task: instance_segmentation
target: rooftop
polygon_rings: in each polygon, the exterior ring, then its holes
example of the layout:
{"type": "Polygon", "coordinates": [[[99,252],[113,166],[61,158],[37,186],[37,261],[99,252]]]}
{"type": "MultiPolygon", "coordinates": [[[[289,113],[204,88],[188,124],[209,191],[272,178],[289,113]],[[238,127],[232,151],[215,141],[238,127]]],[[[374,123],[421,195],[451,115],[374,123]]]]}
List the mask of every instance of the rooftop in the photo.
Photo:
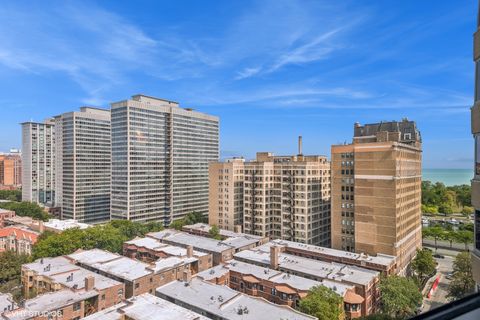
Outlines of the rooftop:
{"type": "Polygon", "coordinates": [[[75,265],[68,259],[64,257],[56,257],[54,258],[45,258],[36,260],[35,262],[23,265],[23,268],[35,271],[38,275],[42,275],[51,278],[55,283],[59,283],[67,287],[81,289],[85,287],[85,278],[92,275],[95,279],[95,283],[94,287],[99,290],[107,288],[121,284],[122,283],[75,265]]]}
{"type": "Polygon", "coordinates": [[[395,263],[395,256],[388,255],[384,254],[378,254],[374,256],[361,253],[355,253],[323,247],[284,240],[272,240],[272,241],[257,248],[264,251],[270,252],[270,247],[273,245],[292,248],[300,250],[308,251],[322,254],[336,257],[355,260],[360,261],[364,261],[370,263],[381,265],[388,267],[395,263]]]}
{"type": "Polygon", "coordinates": [[[70,255],[68,257],[82,264],[87,265],[93,268],[116,276],[129,281],[133,281],[144,276],[151,274],[152,272],[149,265],[145,263],[99,249],[94,249],[86,251],[80,251],[70,255]]]}
{"type": "Polygon", "coordinates": [[[170,269],[174,267],[176,267],[192,263],[196,261],[198,261],[198,259],[193,257],[189,258],[185,257],[186,258],[177,257],[171,256],[173,257],[169,257],[157,260],[158,261],[154,262],[154,266],[149,267],[155,272],[157,272],[170,269]]]}
{"type": "Polygon", "coordinates": [[[97,291],[74,291],[67,289],[43,294],[32,299],[26,300],[24,307],[3,314],[3,317],[10,320],[22,320],[31,319],[33,313],[40,313],[48,311],[53,311],[72,304],[98,295],[97,291]]]}
{"type": "Polygon", "coordinates": [[[310,320],[315,318],[299,312],[289,307],[277,305],[269,302],[262,298],[252,297],[229,288],[225,286],[215,285],[197,278],[193,278],[188,284],[181,281],[174,281],[161,287],[157,288],[157,295],[168,297],[205,311],[217,316],[225,319],[258,320],[288,319],[289,320],[310,320]]]}
{"type": "MultiPolygon", "coordinates": [[[[296,256],[291,254],[279,253],[279,269],[295,272],[307,275],[317,279],[326,279],[338,282],[362,285],[366,285],[379,276],[379,272],[354,266],[350,266],[339,263],[328,262],[296,256]]],[[[262,250],[245,250],[237,253],[234,256],[239,259],[264,266],[270,266],[270,253],[262,250]]]]}
{"type": "Polygon", "coordinates": [[[325,286],[333,290],[340,295],[343,296],[348,289],[353,289],[352,285],[341,284],[329,280],[317,281],[271,269],[267,267],[263,267],[236,260],[231,260],[226,263],[217,266],[197,274],[196,276],[206,280],[210,280],[221,276],[230,271],[234,271],[246,275],[251,275],[258,279],[266,280],[278,284],[285,284],[292,288],[302,291],[307,291],[314,286],[321,285],[325,286]]]}
{"type": "MultiPolygon", "coordinates": [[[[0,213],[9,213],[14,212],[12,210],[8,210],[6,209],[0,208],[0,213]]],[[[7,202],[9,202],[8,200],[7,202]]]]}
{"type": "Polygon", "coordinates": [[[4,293],[0,293],[0,314],[3,312],[10,310],[16,309],[18,307],[15,303],[11,295],[11,294],[4,293]]]}
{"type": "Polygon", "coordinates": [[[24,239],[34,243],[37,241],[39,234],[35,232],[21,228],[17,227],[6,227],[1,229],[0,230],[0,238],[4,237],[13,236],[18,240],[24,239]]]}
{"type": "Polygon", "coordinates": [[[229,250],[233,248],[232,246],[226,244],[221,241],[213,239],[195,235],[190,234],[183,232],[178,231],[172,229],[168,229],[161,231],[147,234],[148,236],[163,241],[167,241],[185,246],[191,245],[198,250],[203,250],[209,252],[215,252],[220,253],[226,250],[229,250]]]}
{"type": "MultiPolygon", "coordinates": [[[[243,237],[251,239],[255,239],[260,240],[264,238],[261,236],[248,234],[244,233],[240,233],[228,230],[223,229],[219,229],[219,234],[224,237],[243,237]]],[[[187,225],[182,228],[187,229],[191,229],[200,231],[208,233],[210,231],[211,227],[211,226],[205,223],[198,223],[191,225],[187,225]]]]}
{"type": "Polygon", "coordinates": [[[129,299],[122,303],[96,313],[83,319],[86,320],[119,320],[123,319],[122,314],[133,320],[175,320],[179,319],[186,320],[207,320],[208,318],[189,310],[150,294],[146,293],[129,299]]]}
{"type": "MultiPolygon", "coordinates": [[[[163,243],[156,239],[148,237],[143,238],[137,238],[130,241],[124,243],[134,245],[138,247],[143,247],[155,251],[159,252],[163,252],[168,255],[173,256],[177,256],[181,257],[187,255],[187,251],[186,248],[171,245],[163,243]]],[[[197,251],[193,251],[194,256],[204,256],[208,254],[197,251]]]]}
{"type": "Polygon", "coordinates": [[[59,230],[61,231],[73,228],[85,229],[91,226],[89,224],[81,223],[76,220],[71,219],[63,220],[55,219],[51,219],[47,222],[44,222],[44,227],[59,230]]]}

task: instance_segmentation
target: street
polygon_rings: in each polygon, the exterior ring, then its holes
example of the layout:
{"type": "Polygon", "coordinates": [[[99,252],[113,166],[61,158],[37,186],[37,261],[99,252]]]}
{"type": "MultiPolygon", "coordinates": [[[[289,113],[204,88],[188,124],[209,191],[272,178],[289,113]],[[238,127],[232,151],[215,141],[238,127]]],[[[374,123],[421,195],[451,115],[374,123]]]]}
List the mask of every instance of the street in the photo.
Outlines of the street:
{"type": "MultiPolygon", "coordinates": [[[[425,295],[424,302],[422,312],[425,312],[429,310],[441,306],[447,302],[446,294],[447,295],[448,286],[450,282],[446,277],[448,273],[452,272],[453,262],[454,258],[446,255],[444,259],[435,259],[438,263],[437,275],[440,275],[440,280],[437,289],[433,293],[429,299],[425,295]]],[[[426,287],[427,294],[430,288],[431,288],[433,281],[429,281],[426,287]]]]}

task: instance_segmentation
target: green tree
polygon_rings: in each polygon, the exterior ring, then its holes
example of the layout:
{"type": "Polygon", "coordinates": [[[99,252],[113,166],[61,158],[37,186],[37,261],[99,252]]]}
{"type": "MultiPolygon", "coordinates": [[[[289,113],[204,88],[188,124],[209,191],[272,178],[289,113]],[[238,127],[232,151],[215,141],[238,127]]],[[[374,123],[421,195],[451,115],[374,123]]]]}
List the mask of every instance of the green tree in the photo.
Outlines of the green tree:
{"type": "Polygon", "coordinates": [[[304,299],[300,300],[299,307],[300,311],[318,318],[319,320],[344,319],[343,304],[343,300],[341,296],[336,293],[331,289],[324,286],[315,286],[309,290],[308,294],[304,299]]]}
{"type": "Polygon", "coordinates": [[[22,297],[21,274],[21,268],[22,264],[29,263],[31,260],[29,256],[23,255],[19,255],[11,251],[6,251],[1,253],[0,254],[0,292],[5,293],[11,293],[14,299],[18,302],[22,297]]]}
{"type": "Polygon", "coordinates": [[[184,219],[180,219],[172,221],[169,227],[177,230],[181,230],[184,225],[186,225],[184,219]]]}
{"type": "Polygon", "coordinates": [[[470,206],[463,206],[462,210],[462,214],[468,217],[472,214],[474,213],[474,208],[470,206]]]}
{"type": "Polygon", "coordinates": [[[8,200],[13,202],[17,201],[21,201],[22,194],[21,190],[0,190],[0,199],[3,200],[8,200]]]}
{"type": "Polygon", "coordinates": [[[0,203],[0,208],[14,211],[18,216],[27,216],[39,220],[47,221],[50,217],[46,211],[36,203],[28,202],[9,202],[5,203],[0,203]]]}
{"type": "Polygon", "coordinates": [[[421,305],[423,297],[413,279],[393,275],[388,277],[382,277],[379,287],[380,291],[381,309],[383,313],[395,318],[404,318],[415,314],[417,308],[421,305]]]}
{"type": "Polygon", "coordinates": [[[457,255],[454,261],[453,266],[453,278],[449,285],[447,297],[452,300],[459,299],[468,295],[475,291],[475,283],[473,279],[472,271],[471,258],[469,252],[462,252],[457,255]]]}
{"type": "Polygon", "coordinates": [[[427,227],[422,230],[422,236],[428,238],[433,238],[435,242],[435,250],[437,250],[437,241],[444,238],[445,236],[445,232],[443,228],[437,225],[432,227],[427,227]]]}
{"type": "Polygon", "coordinates": [[[460,230],[456,232],[455,233],[455,237],[457,241],[458,242],[463,243],[465,246],[465,251],[469,251],[468,246],[470,243],[473,243],[473,237],[474,239],[473,232],[465,230],[460,230]]]}
{"type": "Polygon", "coordinates": [[[424,250],[417,250],[417,254],[413,261],[411,265],[412,269],[419,278],[420,282],[432,275],[436,271],[436,267],[437,263],[434,259],[430,250],[422,249],[424,250]]]}
{"type": "Polygon", "coordinates": [[[220,234],[218,226],[214,225],[212,225],[209,231],[209,236],[217,240],[221,240],[222,238],[220,234]]]}
{"type": "Polygon", "coordinates": [[[452,248],[453,242],[457,240],[456,233],[456,231],[450,230],[446,230],[443,238],[448,241],[449,241],[450,245],[450,248],[452,248]]]}
{"type": "Polygon", "coordinates": [[[36,259],[44,257],[52,257],[70,254],[79,249],[83,249],[87,250],[97,248],[113,252],[121,253],[124,242],[139,236],[143,237],[146,233],[163,230],[163,226],[159,223],[148,223],[144,224],[136,222],[120,220],[115,220],[103,225],[99,225],[84,229],[69,229],[59,234],[49,234],[41,236],[33,248],[33,255],[36,259]]]}

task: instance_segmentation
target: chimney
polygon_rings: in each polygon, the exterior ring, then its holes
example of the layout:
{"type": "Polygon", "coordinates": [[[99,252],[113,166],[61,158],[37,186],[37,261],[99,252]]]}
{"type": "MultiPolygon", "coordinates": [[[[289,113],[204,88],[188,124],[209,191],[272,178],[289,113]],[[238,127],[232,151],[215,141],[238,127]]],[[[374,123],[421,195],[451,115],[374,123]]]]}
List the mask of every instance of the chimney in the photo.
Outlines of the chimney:
{"type": "Polygon", "coordinates": [[[234,228],[234,232],[237,233],[242,233],[242,225],[235,225],[234,228]]]}
{"type": "Polygon", "coordinates": [[[270,268],[276,270],[278,267],[279,263],[279,259],[280,247],[276,246],[271,246],[270,249],[270,268]]]}
{"type": "Polygon", "coordinates": [[[39,220],[39,233],[43,233],[44,231],[44,224],[42,220],[39,220]]]}
{"type": "Polygon", "coordinates": [[[85,286],[85,291],[87,291],[87,292],[94,289],[95,283],[95,277],[93,276],[89,276],[85,277],[85,283],[84,288],[85,286]]]}
{"type": "Polygon", "coordinates": [[[299,136],[298,139],[298,155],[302,155],[302,136],[299,136]]]}
{"type": "Polygon", "coordinates": [[[182,278],[183,282],[188,283],[191,281],[191,277],[192,278],[190,269],[184,269],[182,276],[182,278]]]}
{"type": "Polygon", "coordinates": [[[192,245],[188,245],[186,248],[187,257],[189,258],[193,257],[193,247],[192,245]]]}

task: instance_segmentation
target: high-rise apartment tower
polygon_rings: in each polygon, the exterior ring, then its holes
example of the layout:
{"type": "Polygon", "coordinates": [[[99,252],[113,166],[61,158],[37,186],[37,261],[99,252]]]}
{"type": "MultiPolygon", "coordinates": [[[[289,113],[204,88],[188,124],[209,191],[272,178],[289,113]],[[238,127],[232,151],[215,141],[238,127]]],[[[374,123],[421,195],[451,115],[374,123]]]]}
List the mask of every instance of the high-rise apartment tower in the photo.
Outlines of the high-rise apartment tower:
{"type": "Polygon", "coordinates": [[[475,162],[474,175],[471,182],[472,190],[472,204],[475,208],[474,217],[474,249],[472,252],[472,259],[473,275],[479,289],[480,289],[480,6],[478,10],[477,30],[474,34],[474,44],[473,57],[475,64],[475,81],[474,104],[471,110],[471,128],[475,141],[475,162]]]}
{"type": "Polygon", "coordinates": [[[325,156],[304,156],[301,152],[301,138],[299,144],[299,154],[292,156],[276,156],[268,152],[258,152],[255,160],[245,162],[235,159],[222,163],[215,163],[210,166],[210,203],[209,224],[231,229],[232,224],[237,225],[242,224],[245,233],[329,247],[330,243],[330,164],[325,156]],[[241,206],[243,206],[243,222],[241,223],[241,206]]]}
{"type": "Polygon", "coordinates": [[[193,211],[208,214],[208,162],[218,161],[219,153],[219,118],[189,109],[180,108],[177,102],[141,95],[135,95],[130,99],[111,104],[112,120],[112,194],[111,213],[113,219],[127,219],[137,221],[161,221],[167,224],[193,211]]]}
{"type": "Polygon", "coordinates": [[[422,244],[421,227],[421,137],[415,122],[405,119],[400,122],[385,122],[365,125],[355,124],[353,144],[335,145],[331,148],[332,200],[332,248],[373,255],[380,253],[397,256],[397,270],[403,272],[422,244]]]}
{"type": "Polygon", "coordinates": [[[65,113],[55,117],[56,143],[56,206],[61,207],[61,214],[63,219],[75,219],[81,222],[94,224],[108,221],[110,217],[111,140],[110,123],[110,111],[91,107],[82,107],[79,111],[65,113]]]}
{"type": "Polygon", "coordinates": [[[55,203],[55,131],[54,124],[52,119],[48,119],[44,123],[28,122],[22,123],[22,200],[36,203],[52,207],[55,203]]]}

